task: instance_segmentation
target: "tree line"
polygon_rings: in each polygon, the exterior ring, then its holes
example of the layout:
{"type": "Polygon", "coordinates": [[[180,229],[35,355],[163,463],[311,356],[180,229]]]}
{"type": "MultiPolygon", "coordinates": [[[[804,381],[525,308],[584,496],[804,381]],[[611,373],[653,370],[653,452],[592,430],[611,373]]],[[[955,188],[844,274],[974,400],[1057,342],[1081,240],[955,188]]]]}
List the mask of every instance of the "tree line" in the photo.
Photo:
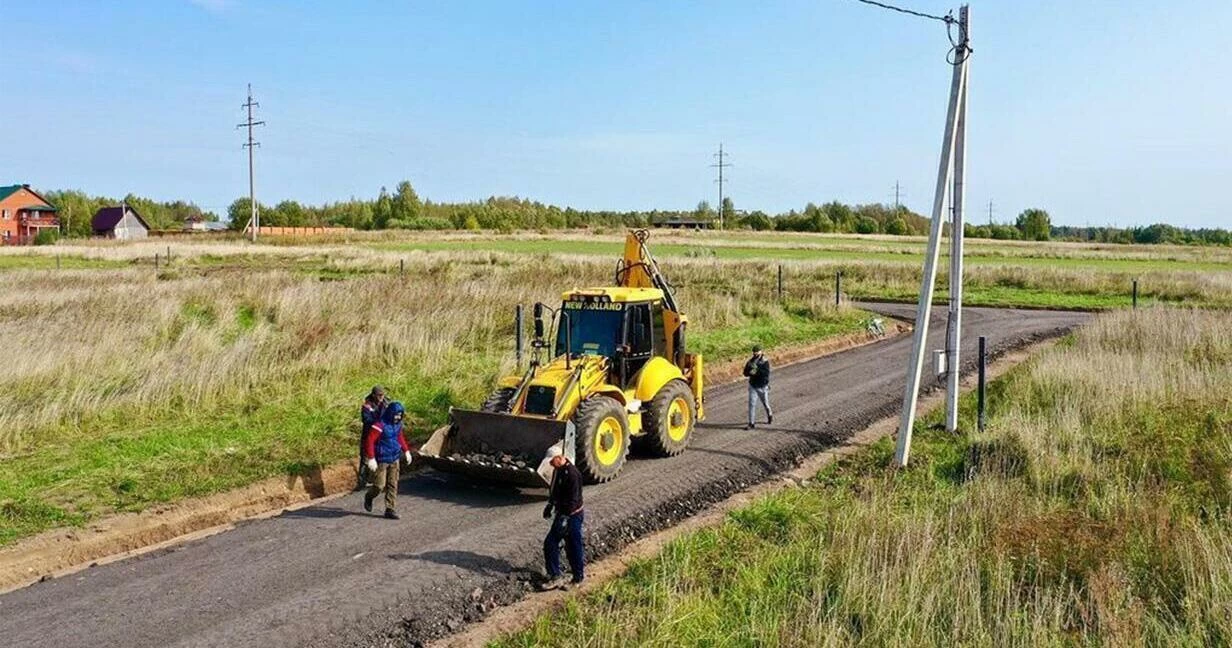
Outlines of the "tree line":
{"type": "Polygon", "coordinates": [[[218,215],[202,209],[194,203],[181,200],[164,202],[146,198],[129,193],[121,199],[101,196],[93,196],[79,190],[54,190],[39,193],[56,207],[63,235],[73,237],[87,237],[92,235],[91,222],[94,215],[100,208],[117,206],[123,203],[133,208],[152,229],[182,229],[188,218],[201,218],[208,221],[218,221],[218,215]]]}
{"type": "MultiPolygon", "coordinates": [[[[645,227],[672,221],[701,221],[716,227],[721,220],[728,228],[809,232],[919,234],[927,231],[927,220],[905,208],[874,204],[851,206],[835,201],[819,205],[810,202],[804,209],[771,216],[762,211],[738,212],[730,197],[723,200],[722,215],[706,201],[701,201],[694,210],[647,210],[637,211],[581,210],[553,205],[518,197],[491,197],[480,201],[445,203],[421,199],[408,181],[402,181],[390,192],[384,187],[373,200],[354,199],[314,206],[287,199],[272,206],[258,203],[262,225],[290,227],[317,226],[347,227],[359,230],[436,230],[447,229],[478,230],[557,229],[601,226],[620,227],[645,227]]],[[[232,202],[227,211],[232,229],[241,230],[247,227],[251,211],[249,199],[244,196],[232,202]]]]}
{"type": "MultiPolygon", "coordinates": [[[[904,207],[880,204],[848,205],[835,200],[818,205],[810,202],[802,209],[772,215],[760,210],[740,211],[728,196],[717,210],[704,199],[692,210],[595,211],[561,207],[518,197],[492,197],[477,201],[447,203],[421,199],[409,181],[403,180],[391,192],[382,187],[375,199],[352,199],[318,205],[306,205],[289,199],[270,206],[258,203],[262,225],[294,227],[313,226],[349,227],[358,230],[482,230],[557,229],[595,227],[647,227],[672,221],[702,221],[716,228],[721,221],[726,228],[768,231],[908,235],[927,234],[929,219],[904,207]]],[[[1112,243],[1232,245],[1232,231],[1214,228],[1189,229],[1163,224],[1129,228],[1053,226],[1047,210],[1033,208],[1022,211],[1013,223],[965,224],[964,233],[966,237],[1005,240],[1060,240],[1112,243]]],[[[98,209],[123,202],[135,208],[153,229],[181,229],[189,218],[217,221],[219,216],[185,200],[158,201],[131,194],[121,199],[89,195],[79,190],[57,190],[42,193],[58,210],[63,234],[78,237],[91,235],[90,221],[98,209]]],[[[248,197],[233,200],[226,213],[233,231],[246,228],[251,210],[248,197]]]]}

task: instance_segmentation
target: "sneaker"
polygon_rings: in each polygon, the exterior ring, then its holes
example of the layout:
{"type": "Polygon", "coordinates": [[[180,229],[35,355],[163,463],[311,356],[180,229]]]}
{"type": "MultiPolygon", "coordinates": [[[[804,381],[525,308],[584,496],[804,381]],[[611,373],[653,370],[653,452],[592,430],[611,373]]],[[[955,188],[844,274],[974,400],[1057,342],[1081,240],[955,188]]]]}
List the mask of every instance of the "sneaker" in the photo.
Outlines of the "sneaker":
{"type": "Polygon", "coordinates": [[[373,503],[374,497],[370,494],[366,493],[364,497],[364,501],[363,505],[365,510],[370,513],[373,509],[373,503]]]}
{"type": "Polygon", "coordinates": [[[567,589],[567,585],[568,581],[562,576],[556,576],[543,581],[538,584],[537,589],[540,591],[549,591],[559,589],[567,589]]]}
{"type": "Polygon", "coordinates": [[[752,430],[756,427],[754,423],[750,423],[746,425],[745,430],[752,430]]]}
{"type": "Polygon", "coordinates": [[[392,509],[386,509],[384,516],[385,518],[393,520],[397,520],[401,517],[392,509]]]}
{"type": "Polygon", "coordinates": [[[773,417],[772,415],[768,415],[767,425],[768,424],[772,424],[773,422],[773,417]]]}
{"type": "Polygon", "coordinates": [[[579,586],[585,581],[581,578],[574,578],[570,580],[570,586],[575,587],[579,586]]]}

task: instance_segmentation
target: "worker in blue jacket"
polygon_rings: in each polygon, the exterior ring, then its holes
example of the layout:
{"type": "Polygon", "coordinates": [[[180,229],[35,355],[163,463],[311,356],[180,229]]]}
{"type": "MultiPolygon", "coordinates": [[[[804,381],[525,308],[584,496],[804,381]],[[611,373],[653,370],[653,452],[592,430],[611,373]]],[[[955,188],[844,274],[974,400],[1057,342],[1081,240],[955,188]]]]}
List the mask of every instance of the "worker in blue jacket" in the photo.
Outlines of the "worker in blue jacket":
{"type": "Polygon", "coordinates": [[[405,460],[409,466],[412,461],[411,449],[405,438],[403,428],[404,408],[401,403],[394,401],[385,408],[382,419],[370,427],[365,437],[365,463],[373,479],[372,485],[364,496],[364,509],[371,513],[374,499],[383,491],[385,504],[384,517],[391,519],[399,519],[396,509],[396,501],[400,471],[400,461],[405,460]]]}

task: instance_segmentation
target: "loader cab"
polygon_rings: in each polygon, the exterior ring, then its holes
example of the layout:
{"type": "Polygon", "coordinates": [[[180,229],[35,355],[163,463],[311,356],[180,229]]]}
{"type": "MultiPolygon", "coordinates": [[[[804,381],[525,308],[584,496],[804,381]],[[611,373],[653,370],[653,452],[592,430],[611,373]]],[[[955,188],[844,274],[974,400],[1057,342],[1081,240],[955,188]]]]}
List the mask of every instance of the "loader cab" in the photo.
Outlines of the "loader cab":
{"type": "Polygon", "coordinates": [[[638,372],[656,354],[663,354],[666,344],[661,291],[654,289],[604,289],[593,294],[589,292],[566,294],[557,328],[555,355],[562,355],[568,347],[572,356],[599,355],[609,358],[612,371],[612,382],[628,389],[638,372]]]}

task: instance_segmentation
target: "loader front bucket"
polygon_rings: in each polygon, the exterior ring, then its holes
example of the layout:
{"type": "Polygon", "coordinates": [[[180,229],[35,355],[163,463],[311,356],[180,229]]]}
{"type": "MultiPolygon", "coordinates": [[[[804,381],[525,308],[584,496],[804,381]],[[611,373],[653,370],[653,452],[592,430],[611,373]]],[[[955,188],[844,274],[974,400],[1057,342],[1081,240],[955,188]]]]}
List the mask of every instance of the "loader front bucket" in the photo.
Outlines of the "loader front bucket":
{"type": "Polygon", "coordinates": [[[419,456],[435,469],[463,474],[480,479],[532,487],[545,487],[549,485],[552,470],[547,462],[549,448],[556,446],[573,461],[573,442],[573,422],[478,411],[454,409],[450,411],[451,423],[437,430],[418,451],[419,456]]]}

